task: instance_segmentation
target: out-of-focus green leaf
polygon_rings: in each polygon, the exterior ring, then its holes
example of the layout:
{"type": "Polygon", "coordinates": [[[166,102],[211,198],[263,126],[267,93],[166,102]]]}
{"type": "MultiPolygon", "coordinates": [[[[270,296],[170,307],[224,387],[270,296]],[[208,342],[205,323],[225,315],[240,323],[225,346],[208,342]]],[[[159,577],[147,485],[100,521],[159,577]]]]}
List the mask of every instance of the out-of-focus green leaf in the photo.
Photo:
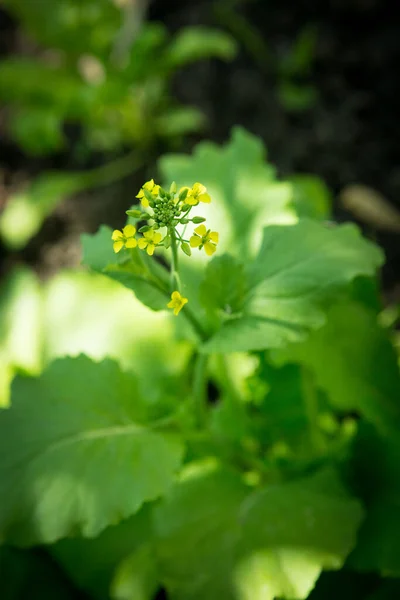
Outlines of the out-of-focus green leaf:
{"type": "Polygon", "coordinates": [[[41,175],[29,188],[10,197],[0,217],[0,233],[5,243],[13,250],[17,250],[25,246],[28,241],[37,233],[45,219],[63,199],[85,187],[85,181],[77,174],[55,173],[41,175]]]}
{"type": "Polygon", "coordinates": [[[42,365],[42,297],[39,283],[35,275],[26,269],[18,269],[9,275],[3,284],[0,296],[0,406],[7,406],[9,402],[9,386],[14,375],[17,371],[32,374],[36,374],[40,372],[42,365]]]}
{"type": "Polygon", "coordinates": [[[119,565],[124,563],[125,559],[141,547],[149,543],[152,539],[151,504],[146,504],[139,512],[118,525],[109,527],[102,532],[98,537],[90,539],[86,538],[78,538],[61,540],[50,547],[50,551],[53,556],[61,565],[70,578],[79,588],[84,590],[98,600],[110,600],[110,588],[115,572],[119,565]]]}
{"type": "Polygon", "coordinates": [[[304,85],[296,84],[286,80],[283,80],[278,87],[278,95],[281,102],[287,111],[294,112],[307,110],[311,108],[316,104],[318,97],[318,91],[313,85],[304,85]]]}
{"type": "Polygon", "coordinates": [[[183,444],[177,435],[154,428],[148,420],[149,403],[140,397],[136,378],[131,374],[122,372],[116,363],[109,361],[94,363],[85,356],[57,360],[37,379],[18,378],[13,382],[11,407],[0,414],[0,539],[23,545],[47,543],[75,534],[93,537],[109,525],[117,523],[138,511],[144,502],[152,500],[165,494],[182,459],[183,444]],[[103,484],[107,474],[107,486],[103,484]]]}
{"type": "Polygon", "coordinates": [[[112,600],[152,600],[159,586],[157,570],[154,559],[153,549],[150,544],[143,546],[128,556],[120,565],[117,570],[111,586],[111,596],[112,600]]]}
{"type": "Polygon", "coordinates": [[[321,308],[321,302],[335,295],[339,289],[360,275],[373,275],[383,261],[382,253],[377,247],[361,237],[357,229],[352,225],[329,228],[310,220],[303,220],[292,226],[270,226],[265,228],[263,242],[258,256],[248,271],[249,282],[246,301],[243,308],[243,315],[226,321],[223,325],[203,347],[204,352],[230,352],[278,348],[305,338],[310,330],[321,326],[324,322],[324,314],[321,308]]]}
{"type": "Polygon", "coordinates": [[[23,0],[5,0],[4,5],[17,16],[31,35],[46,46],[61,48],[73,55],[91,52],[102,55],[110,50],[116,32],[121,24],[121,13],[116,2],[108,0],[87,0],[83,3],[72,0],[58,0],[50,3],[46,0],[36,0],[32,3],[28,3],[23,0]]]}
{"type": "Polygon", "coordinates": [[[159,135],[169,137],[180,136],[199,131],[205,127],[205,117],[203,113],[197,109],[192,107],[177,107],[179,108],[169,109],[166,114],[159,117],[155,120],[155,126],[159,135]]]}
{"type": "Polygon", "coordinates": [[[48,109],[42,108],[39,109],[31,108],[19,110],[13,115],[10,126],[11,132],[17,142],[29,153],[33,155],[40,155],[49,151],[56,151],[61,149],[64,144],[64,139],[61,126],[62,125],[60,116],[48,109]]]}
{"type": "Polygon", "coordinates": [[[344,491],[335,473],[329,470],[294,482],[271,485],[250,494],[235,476],[223,471],[190,466],[178,484],[155,510],[156,553],[161,580],[173,600],[215,599],[220,598],[239,600],[286,598],[306,598],[323,568],[339,569],[355,542],[355,536],[363,514],[360,505],[344,491]]]}
{"type": "Polygon", "coordinates": [[[332,199],[331,193],[325,183],[317,176],[300,174],[288,177],[293,187],[293,201],[300,217],[314,218],[320,220],[329,219],[331,215],[332,199]]]}
{"type": "Polygon", "coordinates": [[[400,376],[395,352],[386,333],[377,323],[376,313],[358,303],[347,298],[328,309],[326,323],[322,328],[312,332],[306,341],[291,346],[278,352],[280,359],[290,363],[294,362],[308,367],[314,373],[318,387],[324,390],[333,406],[340,411],[359,412],[368,420],[372,422],[383,432],[388,432],[398,424],[400,416],[400,376]]]}
{"type": "Polygon", "coordinates": [[[170,68],[176,68],[201,59],[210,58],[218,58],[225,61],[230,61],[235,57],[237,50],[237,45],[235,39],[225,32],[201,26],[191,26],[183,29],[177,34],[167,50],[166,61],[170,68]]]}
{"type": "Polygon", "coordinates": [[[276,181],[274,168],[265,161],[265,152],[261,140],[238,127],[233,129],[231,140],[224,146],[220,147],[210,142],[203,142],[198,144],[192,156],[169,154],[160,159],[160,168],[164,181],[176,181],[179,186],[192,186],[197,180],[206,186],[212,198],[212,204],[196,206],[191,214],[206,217],[210,227],[220,233],[218,252],[228,251],[244,259],[258,247],[261,240],[263,226],[269,223],[292,223],[297,221],[296,212],[292,203],[292,188],[290,183],[276,181]]]}

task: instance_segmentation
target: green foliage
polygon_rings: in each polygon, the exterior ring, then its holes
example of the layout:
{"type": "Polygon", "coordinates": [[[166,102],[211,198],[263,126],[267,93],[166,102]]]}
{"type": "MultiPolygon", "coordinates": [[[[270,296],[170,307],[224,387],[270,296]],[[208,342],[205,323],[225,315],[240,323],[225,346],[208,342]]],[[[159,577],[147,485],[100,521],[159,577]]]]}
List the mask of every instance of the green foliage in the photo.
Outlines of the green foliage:
{"type": "MultiPolygon", "coordinates": [[[[75,587],[100,600],[154,600],[161,587],[170,600],[232,599],[326,600],[341,597],[356,600],[376,600],[398,596],[400,522],[399,367],[390,329],[382,327],[376,271],[383,264],[382,252],[352,225],[328,224],[330,197],[321,181],[307,176],[279,182],[257,139],[238,128],[223,148],[202,142],[192,156],[168,155],[161,162],[163,172],[180,186],[201,181],[213,199],[194,206],[181,225],[189,231],[176,239],[167,228],[168,246],[156,246],[154,258],[139,247],[126,248],[126,239],[141,241],[146,207],[132,206],[127,222],[139,231],[126,233],[124,245],[113,250],[112,230],[104,226],[94,235],[83,235],[83,263],[90,271],[65,272],[42,284],[29,270],[12,272],[0,294],[1,382],[0,451],[0,560],[10,577],[0,580],[1,597],[22,592],[32,555],[5,545],[44,545],[45,565],[50,556],[75,587]],[[190,243],[190,233],[200,222],[218,233],[212,258],[190,243]],[[173,291],[187,300],[176,317],[167,307],[173,291]],[[191,248],[191,257],[177,250],[184,242],[191,248]]],[[[60,596],[52,578],[37,594],[60,596]]],[[[174,204],[175,187],[169,184],[158,193],[174,204]]],[[[155,183],[151,181],[144,200],[153,203],[155,183]]]]}
{"type": "Polygon", "coordinates": [[[8,459],[1,469],[1,508],[0,527],[3,536],[14,542],[25,544],[49,542],[75,534],[91,537],[99,533],[105,526],[119,521],[137,511],[144,502],[163,495],[172,482],[172,476],[179,466],[183,448],[178,436],[154,428],[149,418],[149,408],[139,394],[137,382],[132,375],[123,373],[113,362],[94,363],[85,357],[55,361],[36,381],[16,380],[14,384],[16,399],[11,409],[2,415],[2,432],[0,454],[8,459]],[[108,473],[108,485],[104,488],[104,472],[108,473]],[[58,503],[63,497],[62,508],[58,503]]]}

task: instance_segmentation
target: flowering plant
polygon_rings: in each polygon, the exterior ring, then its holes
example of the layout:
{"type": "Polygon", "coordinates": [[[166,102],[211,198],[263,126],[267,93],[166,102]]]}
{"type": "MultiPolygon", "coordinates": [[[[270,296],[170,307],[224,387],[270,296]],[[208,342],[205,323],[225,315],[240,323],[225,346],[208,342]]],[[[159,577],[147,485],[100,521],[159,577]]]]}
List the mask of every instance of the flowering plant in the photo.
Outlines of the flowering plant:
{"type": "MultiPolygon", "coordinates": [[[[16,353],[13,338],[3,355],[8,378],[21,371],[12,384],[10,406],[0,412],[0,536],[5,543],[23,546],[41,545],[94,598],[153,600],[161,588],[171,600],[279,598],[325,600],[327,588],[337,594],[343,581],[359,582],[363,571],[374,571],[384,597],[397,597],[397,580],[383,578],[399,576],[400,539],[397,531],[400,374],[387,311],[382,312],[375,277],[384,257],[378,247],[361,236],[354,224],[335,225],[329,218],[329,203],[314,178],[279,181],[265,158],[258,140],[239,129],[223,149],[205,142],[192,156],[165,156],[160,166],[164,182],[176,178],[180,185],[163,186],[150,180],[142,186],[120,229],[104,228],[83,238],[83,262],[91,271],[64,274],[35,297],[36,283],[26,274],[10,288],[32,289],[31,306],[37,306],[43,326],[36,363],[33,359],[36,346],[27,347],[29,326],[24,303],[24,352],[16,353]]],[[[16,314],[3,302],[8,315],[16,314]]]]}

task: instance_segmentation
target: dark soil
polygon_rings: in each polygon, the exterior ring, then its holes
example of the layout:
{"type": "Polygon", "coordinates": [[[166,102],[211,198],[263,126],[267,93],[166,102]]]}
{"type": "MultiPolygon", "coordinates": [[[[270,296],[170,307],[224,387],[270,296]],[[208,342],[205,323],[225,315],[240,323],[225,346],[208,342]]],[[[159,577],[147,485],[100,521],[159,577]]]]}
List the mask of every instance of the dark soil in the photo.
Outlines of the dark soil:
{"type": "MultiPolygon", "coordinates": [[[[240,54],[231,64],[209,61],[186,68],[174,81],[174,91],[181,101],[198,106],[207,114],[209,124],[204,136],[219,142],[227,141],[232,125],[239,124],[263,138],[271,161],[276,164],[281,175],[296,172],[313,173],[323,178],[335,195],[348,183],[362,183],[380,191],[392,203],[400,207],[400,121],[398,113],[400,85],[397,72],[400,61],[399,19],[393,5],[386,0],[332,0],[326,4],[309,0],[238,0],[234,13],[248,29],[239,38],[240,54]],[[278,67],[299,32],[311,23],[317,30],[317,46],[310,72],[299,76],[297,83],[313,84],[317,91],[317,100],[307,109],[295,112],[286,109],[277,95],[278,67]],[[252,50],[250,39],[257,39],[263,52],[252,50]]],[[[19,258],[41,271],[53,271],[65,263],[65,253],[61,251],[60,265],[54,252],[73,231],[74,245],[81,230],[94,230],[102,221],[117,225],[119,207],[127,205],[124,198],[138,183],[135,176],[111,190],[104,190],[99,201],[95,193],[82,214],[83,199],[71,201],[57,212],[19,258]],[[44,255],[42,247],[51,248],[44,255]]],[[[223,8],[235,2],[223,0],[206,1],[156,0],[150,4],[149,18],[166,23],[172,31],[188,24],[202,24],[230,29],[233,23],[223,8]]],[[[377,239],[387,253],[387,265],[384,271],[384,287],[392,290],[400,281],[400,236],[376,231],[377,239]]],[[[8,178],[21,171],[36,172],[48,164],[28,160],[9,144],[0,153],[8,178]]],[[[13,20],[5,19],[2,25],[0,52],[10,51],[15,40],[13,20]]],[[[71,168],[71,156],[57,157],[57,167],[71,168]]],[[[335,215],[338,220],[354,218],[336,204],[335,215]]],[[[181,150],[190,151],[197,139],[188,139],[181,150]]],[[[4,260],[10,259],[3,249],[4,260]]]]}

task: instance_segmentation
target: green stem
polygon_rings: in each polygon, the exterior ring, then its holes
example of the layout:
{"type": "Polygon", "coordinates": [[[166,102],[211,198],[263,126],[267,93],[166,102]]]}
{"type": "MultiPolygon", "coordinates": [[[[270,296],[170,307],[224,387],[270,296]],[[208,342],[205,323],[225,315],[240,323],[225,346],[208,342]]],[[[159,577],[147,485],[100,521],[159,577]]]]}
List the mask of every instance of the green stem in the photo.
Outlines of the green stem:
{"type": "Polygon", "coordinates": [[[171,241],[172,260],[171,265],[171,291],[178,290],[179,292],[181,288],[180,284],[180,280],[178,272],[178,249],[175,229],[176,228],[172,227],[169,229],[169,233],[171,241]]]}
{"type": "Polygon", "coordinates": [[[208,357],[208,354],[197,353],[196,359],[194,367],[192,399],[193,401],[193,407],[197,425],[201,428],[205,423],[207,415],[207,386],[206,373],[208,357]]]}

